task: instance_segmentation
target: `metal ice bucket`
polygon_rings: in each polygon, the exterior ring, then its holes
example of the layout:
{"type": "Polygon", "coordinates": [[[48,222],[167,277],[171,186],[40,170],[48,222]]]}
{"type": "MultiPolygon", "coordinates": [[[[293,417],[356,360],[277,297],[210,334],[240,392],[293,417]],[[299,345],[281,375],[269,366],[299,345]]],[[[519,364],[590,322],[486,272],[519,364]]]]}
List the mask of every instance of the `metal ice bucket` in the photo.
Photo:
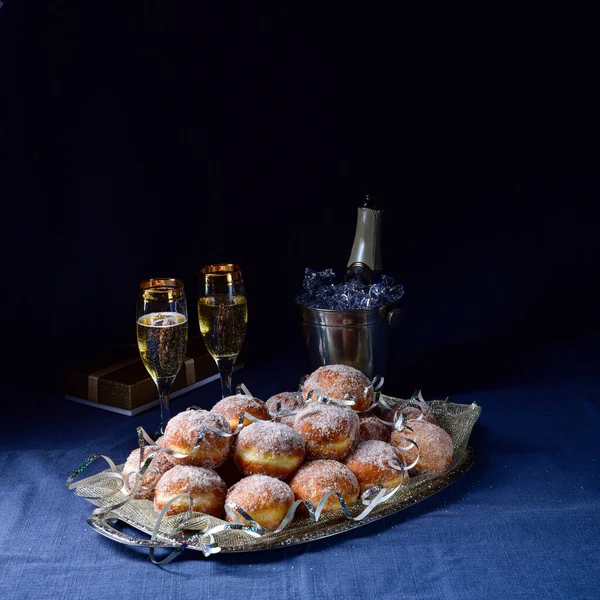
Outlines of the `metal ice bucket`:
{"type": "Polygon", "coordinates": [[[309,355],[311,369],[330,364],[343,364],[351,366],[361,371],[370,379],[377,375],[384,376],[389,358],[393,332],[399,323],[401,312],[399,306],[401,302],[397,301],[383,307],[363,310],[349,310],[345,311],[310,308],[301,306],[303,329],[309,355]]]}

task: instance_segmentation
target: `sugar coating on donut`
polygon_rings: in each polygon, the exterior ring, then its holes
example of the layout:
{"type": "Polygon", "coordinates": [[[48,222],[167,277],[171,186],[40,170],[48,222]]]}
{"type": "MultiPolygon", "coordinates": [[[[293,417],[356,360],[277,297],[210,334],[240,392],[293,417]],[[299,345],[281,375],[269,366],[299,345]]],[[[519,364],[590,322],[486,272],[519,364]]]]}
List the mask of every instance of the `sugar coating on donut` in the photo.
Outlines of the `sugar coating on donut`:
{"type": "MultiPolygon", "coordinates": [[[[351,504],[356,501],[360,492],[359,482],[353,472],[342,463],[332,460],[319,459],[307,463],[301,467],[289,483],[297,498],[310,501],[315,509],[323,496],[328,492],[333,491],[341,494],[347,504],[351,504]]],[[[340,508],[339,500],[335,497],[331,497],[324,503],[323,512],[328,512],[340,508]]]]}
{"type": "MultiPolygon", "coordinates": [[[[238,506],[263,527],[272,530],[277,528],[281,523],[295,500],[294,494],[289,485],[278,479],[264,475],[256,474],[244,478],[231,487],[227,494],[226,503],[230,502],[238,506]]],[[[227,520],[234,521],[228,514],[227,520]]],[[[246,519],[240,516],[243,522],[247,523],[246,519]]]]}
{"type": "Polygon", "coordinates": [[[391,428],[372,415],[360,416],[360,433],[359,437],[362,441],[371,440],[377,440],[387,442],[389,442],[391,434],[391,428]]]}
{"type": "MultiPolygon", "coordinates": [[[[202,431],[210,427],[228,433],[232,432],[229,422],[221,415],[203,410],[186,410],[171,418],[167,424],[163,438],[163,447],[167,448],[182,454],[187,454],[194,448],[202,431]]],[[[177,464],[187,464],[206,467],[216,467],[223,463],[229,453],[232,443],[231,437],[223,437],[211,431],[207,431],[197,450],[188,456],[180,458],[170,456],[169,460],[177,464]]]]}
{"type": "Polygon", "coordinates": [[[252,446],[261,452],[267,453],[282,454],[304,452],[305,448],[305,442],[302,436],[296,431],[279,423],[273,422],[257,422],[246,428],[238,434],[237,445],[252,446]]]}
{"type": "Polygon", "coordinates": [[[167,459],[165,453],[161,452],[158,445],[150,445],[143,448],[143,458],[140,464],[140,452],[139,448],[132,451],[127,459],[123,468],[124,489],[128,494],[134,488],[137,479],[132,473],[138,473],[151,453],[156,453],[147,469],[154,467],[160,471],[158,472],[147,470],[140,485],[150,489],[138,489],[134,497],[138,499],[152,499],[155,493],[154,486],[165,472],[173,468],[173,464],[167,459]]]}
{"type": "Polygon", "coordinates": [[[299,427],[304,427],[306,431],[318,435],[320,439],[326,441],[334,437],[342,435],[349,437],[358,433],[360,421],[358,415],[354,412],[345,407],[332,403],[325,404],[323,403],[315,402],[307,405],[298,412],[296,416],[296,425],[299,427]]]}
{"type": "Polygon", "coordinates": [[[287,477],[295,471],[304,459],[306,447],[304,438],[295,430],[284,424],[273,422],[257,422],[243,429],[238,435],[234,451],[234,459],[238,468],[248,475],[255,474],[270,475],[274,477],[287,477]]]}
{"type": "Polygon", "coordinates": [[[344,462],[356,476],[363,491],[378,484],[387,487],[394,487],[406,482],[408,478],[407,474],[403,474],[402,470],[394,468],[391,464],[398,465],[399,458],[390,444],[376,440],[368,440],[359,443],[344,462]]]}
{"type": "Polygon", "coordinates": [[[307,378],[303,386],[303,395],[306,400],[308,393],[312,390],[320,390],[329,397],[335,399],[344,399],[345,394],[353,394],[356,403],[351,408],[356,411],[361,411],[365,410],[370,406],[373,395],[373,390],[369,386],[370,382],[366,376],[360,371],[350,366],[337,364],[320,367],[307,378]]]}
{"type": "MultiPolygon", "coordinates": [[[[277,408],[277,404],[280,403],[281,407],[296,412],[302,408],[305,404],[302,394],[298,392],[281,392],[270,397],[266,402],[266,406],[271,416],[275,415],[277,408]]],[[[293,423],[295,419],[295,414],[285,414],[285,410],[278,418],[279,422],[287,425],[293,428],[293,423]]]]}
{"type": "Polygon", "coordinates": [[[177,493],[178,494],[197,490],[208,491],[223,489],[225,485],[223,481],[214,470],[201,467],[197,467],[184,465],[177,465],[162,477],[158,486],[161,492],[169,494],[177,493]]]}
{"type": "Polygon", "coordinates": [[[452,440],[448,433],[440,427],[423,420],[411,420],[408,425],[413,431],[406,429],[393,431],[390,442],[399,457],[403,458],[407,463],[411,463],[418,457],[418,462],[414,469],[414,473],[431,472],[442,472],[447,468],[451,461],[453,453],[453,445],[452,440]],[[413,440],[418,444],[418,449],[412,445],[408,440],[413,440]]]}
{"type": "Polygon", "coordinates": [[[256,511],[271,507],[274,505],[286,505],[291,506],[295,500],[293,492],[290,486],[279,479],[264,475],[256,474],[242,479],[230,488],[227,494],[226,502],[232,502],[241,507],[250,514],[256,511]]]}
{"type": "MultiPolygon", "coordinates": [[[[239,422],[239,418],[242,413],[246,413],[258,419],[265,420],[270,418],[265,403],[257,398],[251,397],[244,394],[238,394],[223,398],[212,407],[211,412],[219,414],[226,418],[232,428],[232,430],[236,428],[239,422]]],[[[244,422],[244,427],[253,422],[245,417],[244,422]]]]}
{"type": "MultiPolygon", "coordinates": [[[[182,465],[177,465],[162,476],[157,485],[154,501],[156,510],[161,510],[168,501],[180,494],[190,493],[194,511],[201,512],[215,516],[219,516],[223,508],[227,490],[224,482],[215,471],[201,467],[182,465]]],[[[188,510],[188,502],[185,497],[172,503],[167,510],[167,514],[174,514],[188,510]]]]}
{"type": "MultiPolygon", "coordinates": [[[[180,436],[182,442],[192,448],[196,445],[199,436],[204,428],[212,427],[223,430],[227,433],[231,433],[231,429],[225,418],[220,415],[201,409],[196,410],[187,410],[179,413],[169,420],[163,438],[163,443],[166,448],[171,440],[176,434],[180,436]]],[[[207,431],[205,435],[205,439],[209,436],[217,436],[213,432],[207,431]]]]}
{"type": "Polygon", "coordinates": [[[302,434],[306,442],[308,458],[316,459],[320,458],[338,460],[347,455],[358,436],[359,430],[359,418],[357,413],[346,407],[331,403],[327,404],[316,402],[307,405],[297,413],[294,423],[294,429],[302,434]]]}
{"type": "Polygon", "coordinates": [[[383,470],[390,470],[397,472],[389,466],[390,461],[396,464],[398,457],[391,445],[385,442],[377,440],[367,440],[359,443],[351,454],[346,460],[346,464],[352,461],[367,465],[371,465],[383,470]]]}

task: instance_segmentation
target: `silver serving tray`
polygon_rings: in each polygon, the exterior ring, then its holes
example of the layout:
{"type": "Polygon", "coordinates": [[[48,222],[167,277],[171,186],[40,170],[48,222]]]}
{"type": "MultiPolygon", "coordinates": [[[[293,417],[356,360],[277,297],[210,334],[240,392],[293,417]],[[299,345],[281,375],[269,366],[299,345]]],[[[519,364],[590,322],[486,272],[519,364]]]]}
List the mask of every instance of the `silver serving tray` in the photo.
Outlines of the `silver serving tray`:
{"type": "MultiPolygon", "coordinates": [[[[475,452],[468,442],[472,428],[481,412],[481,408],[475,404],[463,405],[446,402],[432,402],[431,408],[439,423],[451,435],[454,445],[454,456],[449,468],[441,475],[422,475],[414,477],[393,497],[379,505],[361,521],[348,520],[340,510],[323,515],[316,523],[307,518],[297,518],[282,531],[256,538],[239,531],[225,531],[214,536],[222,552],[231,553],[276,549],[310,542],[343,533],[397,513],[443,490],[463,475],[474,464],[475,452]]],[[[151,536],[157,520],[151,500],[131,500],[123,506],[102,517],[92,514],[86,522],[98,533],[116,542],[139,547],[158,547],[177,548],[194,533],[224,523],[224,521],[196,512],[183,532],[174,533],[184,515],[178,515],[164,519],[155,541],[131,536],[113,527],[119,521],[151,536]]],[[[119,491],[115,495],[116,482],[102,482],[77,488],[76,494],[97,497],[88,501],[100,507],[110,506],[124,497],[119,491]]],[[[365,506],[357,503],[349,509],[356,516],[365,506]]],[[[204,552],[204,546],[190,544],[187,548],[204,552]]]]}

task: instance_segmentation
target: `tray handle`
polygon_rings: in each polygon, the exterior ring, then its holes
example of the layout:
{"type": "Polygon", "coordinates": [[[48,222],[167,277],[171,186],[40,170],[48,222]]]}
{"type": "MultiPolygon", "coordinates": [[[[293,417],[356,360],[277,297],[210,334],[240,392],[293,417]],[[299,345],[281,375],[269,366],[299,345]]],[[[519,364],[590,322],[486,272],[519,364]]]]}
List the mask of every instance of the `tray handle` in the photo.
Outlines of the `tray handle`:
{"type": "Polygon", "coordinates": [[[119,543],[131,546],[153,548],[178,548],[182,544],[169,540],[157,540],[155,541],[137,538],[124,533],[116,529],[108,523],[108,520],[119,520],[116,515],[110,513],[100,516],[93,514],[87,519],[87,524],[96,532],[110,539],[119,543]]]}

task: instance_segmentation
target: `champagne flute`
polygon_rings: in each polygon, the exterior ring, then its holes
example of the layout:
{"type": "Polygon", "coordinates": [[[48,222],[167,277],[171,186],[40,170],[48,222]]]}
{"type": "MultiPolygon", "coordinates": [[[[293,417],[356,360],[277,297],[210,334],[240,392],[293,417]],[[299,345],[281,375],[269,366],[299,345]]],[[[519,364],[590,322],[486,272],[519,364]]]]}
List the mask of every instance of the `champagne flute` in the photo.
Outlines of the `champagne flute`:
{"type": "Polygon", "coordinates": [[[232,383],[231,378],[234,365],[245,339],[247,323],[247,304],[240,267],[234,264],[215,264],[202,268],[198,306],[198,314],[200,329],[206,347],[218,366],[221,382],[223,398],[232,394],[232,383]]]}
{"type": "Polygon", "coordinates": [[[169,395],[173,383],[184,359],[187,347],[188,329],[188,317],[186,301],[182,282],[176,279],[149,279],[139,284],[137,308],[137,338],[139,351],[144,364],[155,383],[159,394],[161,414],[160,429],[155,435],[162,435],[170,418],[169,395]]]}

